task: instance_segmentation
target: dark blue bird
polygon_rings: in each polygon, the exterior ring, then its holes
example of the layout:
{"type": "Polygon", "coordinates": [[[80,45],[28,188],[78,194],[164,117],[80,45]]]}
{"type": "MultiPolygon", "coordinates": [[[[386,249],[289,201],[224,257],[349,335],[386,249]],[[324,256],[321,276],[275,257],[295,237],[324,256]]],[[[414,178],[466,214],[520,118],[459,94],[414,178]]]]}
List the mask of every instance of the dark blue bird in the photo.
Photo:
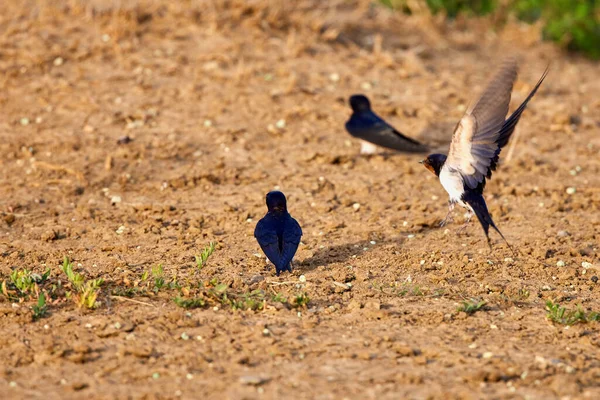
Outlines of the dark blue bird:
{"type": "Polygon", "coordinates": [[[354,137],[361,139],[361,154],[371,154],[377,151],[376,147],[372,144],[403,152],[421,153],[427,151],[427,147],[415,140],[405,136],[386,122],[371,110],[370,102],[366,96],[358,94],[351,96],[349,100],[353,113],[345,125],[347,131],[354,137]]]}
{"type": "Polygon", "coordinates": [[[268,210],[267,214],[257,223],[254,234],[261,248],[269,260],[275,265],[277,276],[283,271],[292,271],[291,262],[296,252],[300,242],[302,234],[301,228],[297,221],[287,212],[287,204],[285,195],[279,191],[271,191],[266,196],[266,202],[268,210]]]}

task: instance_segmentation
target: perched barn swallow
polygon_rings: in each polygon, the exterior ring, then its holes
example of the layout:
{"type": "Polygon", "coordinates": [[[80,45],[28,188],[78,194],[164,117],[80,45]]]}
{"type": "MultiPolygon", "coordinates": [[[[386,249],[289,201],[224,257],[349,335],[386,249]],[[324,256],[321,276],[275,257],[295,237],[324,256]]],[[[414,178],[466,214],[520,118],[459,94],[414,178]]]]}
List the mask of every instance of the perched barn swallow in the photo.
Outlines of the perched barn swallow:
{"type": "Polygon", "coordinates": [[[372,144],[403,152],[412,152],[417,153],[427,151],[427,147],[415,140],[405,136],[386,122],[371,110],[370,102],[366,96],[360,94],[351,96],[349,102],[353,112],[350,118],[345,125],[346,130],[354,137],[361,139],[361,154],[374,154],[378,149],[372,144]]]}
{"type": "Polygon", "coordinates": [[[531,92],[519,107],[506,119],[510,102],[512,87],[517,75],[517,62],[511,59],[504,62],[499,70],[482,93],[478,100],[471,104],[455,128],[448,155],[432,154],[420,162],[438,177],[440,182],[449,195],[449,212],[441,224],[442,226],[451,220],[451,214],[456,203],[468,210],[467,225],[474,212],[483,228],[488,244],[491,247],[488,231],[490,226],[499,234],[509,247],[508,243],[491,218],[482,194],[486,183],[486,178],[491,178],[493,172],[496,168],[501,150],[508,142],[525,108],[538,89],[548,73],[548,67],[531,92]]]}
{"type": "Polygon", "coordinates": [[[261,248],[271,262],[275,265],[277,276],[283,271],[292,271],[291,262],[296,252],[300,242],[302,234],[301,228],[297,221],[287,212],[287,204],[285,195],[279,191],[271,191],[266,196],[266,202],[268,210],[267,214],[257,223],[254,234],[261,248]]]}

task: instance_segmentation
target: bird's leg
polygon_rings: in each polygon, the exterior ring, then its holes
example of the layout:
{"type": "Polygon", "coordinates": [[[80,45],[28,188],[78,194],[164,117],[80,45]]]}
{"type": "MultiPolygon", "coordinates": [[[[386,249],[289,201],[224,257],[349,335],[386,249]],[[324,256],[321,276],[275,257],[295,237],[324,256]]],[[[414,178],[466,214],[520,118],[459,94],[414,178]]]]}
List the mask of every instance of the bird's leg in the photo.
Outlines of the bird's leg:
{"type": "Polygon", "coordinates": [[[453,201],[449,200],[448,205],[448,212],[445,218],[441,221],[440,226],[442,227],[453,221],[452,213],[454,208],[455,204],[453,201]]]}
{"type": "Polygon", "coordinates": [[[462,226],[457,230],[456,234],[459,235],[465,230],[470,222],[470,221],[474,214],[472,211],[468,211],[466,220],[462,226]]]}

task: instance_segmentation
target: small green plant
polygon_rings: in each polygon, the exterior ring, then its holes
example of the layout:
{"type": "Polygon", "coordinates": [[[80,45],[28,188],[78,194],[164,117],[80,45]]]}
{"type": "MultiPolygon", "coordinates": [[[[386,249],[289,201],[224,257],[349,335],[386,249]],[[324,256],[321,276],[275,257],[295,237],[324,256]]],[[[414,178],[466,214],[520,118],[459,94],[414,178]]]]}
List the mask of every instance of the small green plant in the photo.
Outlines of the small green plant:
{"type": "Polygon", "coordinates": [[[286,303],[287,303],[287,299],[284,295],[280,293],[275,293],[277,294],[272,295],[271,299],[273,302],[286,303]]]}
{"type": "Polygon", "coordinates": [[[248,293],[243,293],[237,296],[238,298],[232,301],[232,309],[249,310],[255,311],[264,309],[265,303],[266,303],[265,298],[264,292],[259,289],[248,293]]]}
{"type": "Polygon", "coordinates": [[[294,307],[298,308],[305,307],[309,304],[310,300],[310,299],[306,293],[302,293],[297,295],[292,299],[291,304],[294,307]]]}
{"type": "Polygon", "coordinates": [[[68,280],[72,285],[75,290],[80,290],[84,282],[84,278],[81,274],[74,272],[72,263],[66,255],[63,260],[62,270],[66,275],[68,280]]]}
{"type": "Polygon", "coordinates": [[[50,275],[50,271],[49,269],[42,275],[36,274],[26,269],[15,269],[10,275],[10,284],[13,288],[17,290],[19,296],[23,297],[28,296],[33,292],[37,290],[37,285],[43,283],[47,280],[50,275]]]}
{"type": "Polygon", "coordinates": [[[98,306],[97,299],[99,292],[101,286],[104,282],[102,278],[86,281],[82,288],[80,292],[76,297],[76,302],[80,308],[84,307],[90,309],[96,308],[98,306]]]}
{"type": "Polygon", "coordinates": [[[600,321],[600,313],[594,312],[586,313],[579,305],[576,310],[570,310],[557,304],[550,300],[549,299],[546,303],[547,316],[552,322],[564,325],[573,325],[580,322],[583,323],[595,321],[600,321]]]}
{"type": "Polygon", "coordinates": [[[154,279],[154,292],[156,293],[165,286],[164,271],[162,264],[159,264],[159,265],[152,267],[152,275],[154,279]]]}
{"type": "Polygon", "coordinates": [[[470,315],[478,311],[479,311],[485,306],[486,302],[485,300],[471,299],[470,300],[466,300],[462,302],[462,304],[458,309],[459,312],[464,312],[469,315],[470,315]]]}
{"type": "Polygon", "coordinates": [[[47,310],[46,297],[44,293],[45,292],[40,292],[38,299],[37,304],[32,306],[33,315],[32,316],[34,321],[35,321],[42,318],[47,315],[47,310]]]}
{"type": "Polygon", "coordinates": [[[199,308],[203,307],[207,304],[206,303],[205,299],[201,298],[194,298],[186,299],[179,296],[173,299],[173,302],[180,307],[187,309],[199,308]]]}
{"type": "Polygon", "coordinates": [[[100,278],[86,281],[82,274],[74,272],[72,263],[66,255],[63,260],[62,270],[64,272],[76,293],[74,296],[71,292],[66,291],[65,296],[68,298],[73,298],[78,307],[81,308],[85,307],[89,309],[96,308],[98,304],[97,299],[100,288],[104,281],[100,278]]]}
{"type": "Polygon", "coordinates": [[[200,255],[196,255],[195,258],[198,269],[199,270],[201,270],[204,266],[209,258],[215,250],[215,244],[214,242],[210,242],[208,247],[204,248],[200,255]]]}

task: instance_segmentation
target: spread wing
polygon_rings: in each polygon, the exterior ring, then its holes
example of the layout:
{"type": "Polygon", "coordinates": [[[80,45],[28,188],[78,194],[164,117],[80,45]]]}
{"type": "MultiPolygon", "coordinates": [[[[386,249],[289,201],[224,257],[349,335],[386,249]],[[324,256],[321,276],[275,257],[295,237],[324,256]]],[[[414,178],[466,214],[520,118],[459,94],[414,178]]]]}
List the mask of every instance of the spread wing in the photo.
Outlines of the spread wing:
{"type": "Polygon", "coordinates": [[[493,159],[497,157],[501,147],[498,142],[508,110],[513,84],[517,74],[517,64],[515,60],[511,59],[504,62],[476,102],[471,104],[455,129],[446,164],[460,172],[469,188],[474,189],[483,182],[490,171],[493,159]]]}
{"type": "Polygon", "coordinates": [[[505,62],[477,102],[469,108],[457,126],[453,137],[448,158],[448,165],[458,170],[464,178],[466,186],[473,189],[483,190],[486,178],[491,178],[492,173],[496,168],[501,150],[508,142],[520,118],[528,103],[535,94],[548,73],[548,66],[535,86],[520,106],[512,113],[508,119],[504,119],[507,112],[513,83],[516,76],[516,63],[512,60],[505,62]]]}
{"type": "Polygon", "coordinates": [[[301,241],[302,231],[300,226],[296,220],[290,216],[286,221],[283,234],[283,239],[281,255],[280,262],[281,260],[281,265],[280,269],[285,269],[289,264],[292,260],[296,252],[300,242],[301,241]]]}
{"type": "Polygon", "coordinates": [[[269,260],[278,268],[281,263],[281,257],[279,247],[279,242],[276,230],[272,227],[267,218],[262,218],[257,224],[254,233],[254,235],[263,251],[269,260]]]}
{"type": "Polygon", "coordinates": [[[403,152],[423,152],[427,151],[427,147],[415,140],[404,135],[394,128],[373,112],[369,111],[354,115],[351,118],[346,124],[347,131],[353,136],[383,147],[403,152]]]}

